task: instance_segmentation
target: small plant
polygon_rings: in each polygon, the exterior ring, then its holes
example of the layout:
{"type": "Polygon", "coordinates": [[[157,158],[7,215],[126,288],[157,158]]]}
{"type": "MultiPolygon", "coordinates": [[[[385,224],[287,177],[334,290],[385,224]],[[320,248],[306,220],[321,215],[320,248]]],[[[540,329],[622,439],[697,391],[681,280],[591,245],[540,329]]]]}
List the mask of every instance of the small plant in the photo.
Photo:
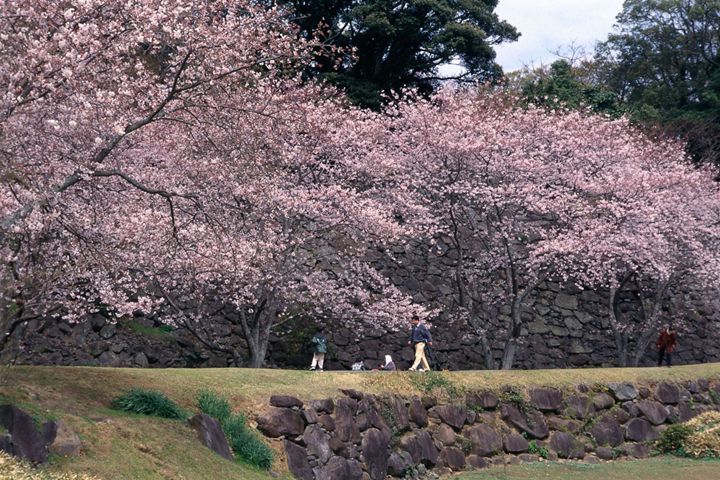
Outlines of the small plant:
{"type": "Polygon", "coordinates": [[[685,424],[675,424],[677,425],[672,425],[662,432],[656,445],[659,452],[671,454],[679,456],[687,456],[684,445],[689,435],[693,433],[693,428],[685,424]]]}
{"type": "Polygon", "coordinates": [[[113,409],[140,414],[155,416],[172,419],[183,419],[187,417],[186,412],[173,402],[165,395],[158,391],[134,388],[128,392],[114,399],[111,405],[113,409]]]}
{"type": "Polygon", "coordinates": [[[717,405],[720,405],[720,393],[719,393],[712,389],[709,390],[709,395],[713,403],[717,405]]]}
{"type": "Polygon", "coordinates": [[[525,415],[529,412],[529,407],[525,399],[522,394],[518,391],[513,389],[509,389],[500,394],[501,401],[514,405],[519,411],[525,415]]]}
{"type": "Polygon", "coordinates": [[[530,440],[528,448],[528,452],[531,454],[537,455],[546,460],[549,456],[549,450],[544,446],[538,446],[536,440],[530,440]]]}
{"type": "Polygon", "coordinates": [[[212,391],[202,390],[197,394],[197,405],[202,412],[215,418],[219,421],[228,441],[230,447],[240,460],[266,470],[271,469],[273,458],[273,451],[247,426],[246,417],[241,413],[233,414],[228,400],[212,391]]]}
{"type": "Polygon", "coordinates": [[[455,438],[456,445],[460,448],[466,456],[470,454],[473,448],[473,444],[471,440],[461,435],[457,435],[455,438]]]}

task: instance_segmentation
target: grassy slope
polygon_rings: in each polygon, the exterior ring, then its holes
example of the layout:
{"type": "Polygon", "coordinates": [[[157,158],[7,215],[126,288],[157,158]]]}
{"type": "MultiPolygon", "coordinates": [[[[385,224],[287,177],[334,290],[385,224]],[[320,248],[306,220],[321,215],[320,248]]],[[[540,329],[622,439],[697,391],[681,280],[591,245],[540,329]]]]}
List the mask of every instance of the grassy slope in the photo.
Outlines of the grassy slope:
{"type": "MultiPolygon", "coordinates": [[[[94,474],[103,479],[234,479],[268,479],[269,475],[244,466],[223,461],[198,445],[190,429],[182,423],[117,413],[107,408],[112,398],[132,387],[152,388],[162,391],[186,408],[191,409],[197,391],[203,388],[213,389],[227,396],[235,408],[252,413],[264,409],[271,394],[291,394],[306,400],[339,395],[338,388],[348,388],[377,393],[387,392],[408,395],[419,392],[412,379],[423,374],[367,372],[315,372],[280,370],[217,369],[173,369],[169,370],[51,367],[13,367],[0,372],[0,395],[20,404],[34,406],[36,415],[56,416],[65,420],[82,436],[86,448],[84,455],[78,459],[56,459],[54,468],[94,474]]],[[[495,389],[507,385],[523,388],[538,385],[564,386],[624,381],[669,379],[678,381],[701,378],[720,378],[720,364],[673,367],[674,368],[553,370],[499,372],[495,371],[447,372],[446,377],[455,384],[471,389],[488,388],[495,389]]],[[[284,463],[280,458],[275,470],[284,471],[284,463]]]]}

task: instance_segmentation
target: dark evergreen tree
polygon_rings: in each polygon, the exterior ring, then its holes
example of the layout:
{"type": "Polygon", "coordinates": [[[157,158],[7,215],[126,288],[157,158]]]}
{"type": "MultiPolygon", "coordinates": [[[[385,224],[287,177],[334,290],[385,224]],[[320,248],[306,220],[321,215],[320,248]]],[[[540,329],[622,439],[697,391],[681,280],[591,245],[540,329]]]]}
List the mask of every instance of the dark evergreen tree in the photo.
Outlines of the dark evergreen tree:
{"type": "Polygon", "coordinates": [[[633,119],[643,124],[658,127],[673,135],[682,135],[688,142],[689,151],[697,161],[720,162],[720,0],[627,0],[619,17],[615,32],[597,48],[596,58],[601,76],[600,80],[620,96],[630,112],[633,119]]]}
{"type": "Polygon", "coordinates": [[[320,30],[327,44],[344,49],[340,59],[331,54],[323,54],[315,65],[312,73],[346,89],[351,99],[358,104],[379,109],[383,94],[409,87],[416,88],[423,94],[433,91],[441,79],[437,68],[452,61],[464,66],[465,71],[454,78],[460,80],[494,82],[502,77],[502,69],[495,61],[494,46],[502,42],[516,40],[519,34],[513,26],[502,20],[493,12],[499,0],[285,0],[296,11],[294,21],[300,26],[302,35],[309,36],[320,30]]]}

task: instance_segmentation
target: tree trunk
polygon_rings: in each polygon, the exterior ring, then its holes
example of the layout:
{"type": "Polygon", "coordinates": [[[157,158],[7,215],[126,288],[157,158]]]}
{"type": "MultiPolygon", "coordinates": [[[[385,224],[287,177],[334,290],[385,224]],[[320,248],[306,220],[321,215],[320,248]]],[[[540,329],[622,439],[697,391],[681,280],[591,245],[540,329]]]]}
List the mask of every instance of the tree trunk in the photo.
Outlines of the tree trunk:
{"type": "Polygon", "coordinates": [[[620,328],[617,317],[617,299],[618,289],[614,287],[610,288],[608,303],[608,311],[610,327],[613,333],[616,348],[617,358],[617,367],[627,367],[627,336],[620,328]]]}
{"type": "Polygon", "coordinates": [[[501,369],[504,370],[511,370],[518,347],[519,339],[521,335],[522,325],[521,313],[522,297],[517,297],[513,302],[511,308],[511,329],[506,340],[503,355],[501,369]]]}

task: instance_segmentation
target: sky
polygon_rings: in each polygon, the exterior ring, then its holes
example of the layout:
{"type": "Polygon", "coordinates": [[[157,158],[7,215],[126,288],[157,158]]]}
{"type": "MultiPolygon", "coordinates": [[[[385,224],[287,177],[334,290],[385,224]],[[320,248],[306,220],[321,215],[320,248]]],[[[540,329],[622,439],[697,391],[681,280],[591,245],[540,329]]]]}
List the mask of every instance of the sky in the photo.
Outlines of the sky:
{"type": "Polygon", "coordinates": [[[525,65],[535,64],[537,66],[550,63],[558,58],[550,52],[574,43],[592,52],[595,42],[604,40],[615,22],[615,18],[622,8],[623,0],[500,0],[496,12],[500,18],[515,26],[522,35],[517,42],[496,46],[497,60],[506,72],[516,70],[525,65]]]}

